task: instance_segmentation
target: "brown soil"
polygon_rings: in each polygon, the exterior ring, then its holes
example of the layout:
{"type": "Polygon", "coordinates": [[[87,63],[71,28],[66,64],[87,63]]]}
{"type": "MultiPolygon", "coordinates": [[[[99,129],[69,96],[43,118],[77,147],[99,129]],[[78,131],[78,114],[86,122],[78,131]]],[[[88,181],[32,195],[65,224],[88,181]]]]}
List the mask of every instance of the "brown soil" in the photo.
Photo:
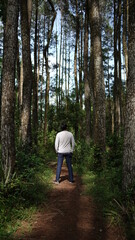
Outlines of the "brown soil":
{"type": "Polygon", "coordinates": [[[68,180],[68,172],[66,166],[62,166],[61,181],[59,185],[55,185],[52,191],[49,196],[49,200],[47,205],[42,206],[39,212],[34,216],[31,225],[30,230],[26,222],[23,223],[21,228],[17,231],[15,235],[15,239],[28,240],[77,240],[126,240],[123,233],[121,228],[115,226],[115,227],[108,223],[106,223],[100,211],[93,201],[92,197],[90,197],[83,195],[84,186],[83,185],[80,178],[77,176],[75,176],[75,183],[71,184],[68,180]]]}

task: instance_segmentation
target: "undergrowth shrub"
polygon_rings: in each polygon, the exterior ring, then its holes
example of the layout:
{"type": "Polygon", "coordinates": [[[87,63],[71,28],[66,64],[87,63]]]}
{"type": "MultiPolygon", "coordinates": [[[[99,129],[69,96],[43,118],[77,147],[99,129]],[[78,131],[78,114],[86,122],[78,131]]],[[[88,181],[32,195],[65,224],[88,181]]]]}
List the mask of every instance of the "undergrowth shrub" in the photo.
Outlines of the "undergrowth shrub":
{"type": "Polygon", "coordinates": [[[75,150],[73,156],[73,161],[74,167],[77,171],[77,172],[81,174],[82,173],[87,169],[93,169],[96,163],[96,159],[94,158],[94,154],[95,148],[94,150],[94,145],[90,145],[86,144],[83,140],[81,141],[77,141],[76,143],[75,150]]]}
{"type": "Polygon", "coordinates": [[[46,162],[49,162],[55,160],[56,156],[56,154],[54,146],[56,134],[56,132],[57,131],[53,130],[52,131],[47,133],[47,140],[46,147],[43,140],[43,136],[41,135],[39,135],[38,140],[38,145],[37,152],[39,157],[45,159],[46,162]]]}
{"type": "Polygon", "coordinates": [[[19,151],[17,154],[17,159],[15,168],[16,170],[10,183],[4,186],[1,181],[0,190],[0,240],[4,236],[8,237],[7,239],[10,239],[8,234],[11,234],[16,228],[19,223],[19,220],[24,220],[22,219],[30,218],[33,212],[37,209],[39,205],[46,201],[47,201],[48,192],[50,191],[51,187],[50,181],[52,173],[50,169],[47,167],[45,159],[35,155],[27,154],[23,152],[19,151]]]}
{"type": "Polygon", "coordinates": [[[85,194],[92,195],[97,203],[101,207],[103,211],[103,215],[110,221],[110,224],[116,224],[124,227],[127,235],[127,239],[135,239],[135,185],[130,187],[127,193],[122,192],[122,170],[123,148],[123,137],[119,138],[115,135],[108,139],[107,142],[106,152],[104,153],[105,159],[105,164],[102,168],[100,159],[104,160],[101,155],[100,149],[92,144],[88,145],[85,144],[84,141],[77,142],[77,143],[74,155],[75,168],[82,176],[83,183],[85,184],[85,194]]]}
{"type": "Polygon", "coordinates": [[[90,145],[85,144],[84,141],[77,142],[77,143],[74,155],[74,159],[76,166],[76,171],[79,171],[80,174],[82,174],[82,178],[85,185],[86,186],[85,191],[86,194],[92,195],[97,203],[102,206],[103,212],[104,215],[110,217],[112,222],[121,222],[121,216],[119,207],[118,203],[121,204],[122,198],[122,142],[120,139],[116,144],[116,139],[111,139],[107,147],[107,150],[103,155],[100,149],[91,142],[90,145]],[[102,165],[102,161],[106,162],[102,165]]]}

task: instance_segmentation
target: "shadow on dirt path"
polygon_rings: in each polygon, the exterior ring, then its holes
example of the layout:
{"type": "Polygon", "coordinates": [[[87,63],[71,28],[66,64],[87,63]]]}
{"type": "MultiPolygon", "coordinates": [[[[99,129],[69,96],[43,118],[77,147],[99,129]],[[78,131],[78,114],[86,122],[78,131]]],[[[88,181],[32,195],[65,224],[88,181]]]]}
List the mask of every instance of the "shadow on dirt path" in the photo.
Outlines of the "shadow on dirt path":
{"type": "Polygon", "coordinates": [[[103,218],[101,214],[99,209],[95,205],[92,198],[87,196],[83,195],[83,187],[81,180],[78,176],[75,176],[75,183],[71,184],[68,180],[68,174],[66,166],[62,166],[61,181],[59,185],[55,185],[52,191],[49,196],[49,204],[41,208],[41,209],[34,217],[31,230],[32,231],[28,232],[27,227],[25,230],[19,229],[16,233],[14,239],[19,240],[35,240],[33,239],[42,240],[126,240],[122,234],[121,230],[116,228],[108,227],[103,218]]]}

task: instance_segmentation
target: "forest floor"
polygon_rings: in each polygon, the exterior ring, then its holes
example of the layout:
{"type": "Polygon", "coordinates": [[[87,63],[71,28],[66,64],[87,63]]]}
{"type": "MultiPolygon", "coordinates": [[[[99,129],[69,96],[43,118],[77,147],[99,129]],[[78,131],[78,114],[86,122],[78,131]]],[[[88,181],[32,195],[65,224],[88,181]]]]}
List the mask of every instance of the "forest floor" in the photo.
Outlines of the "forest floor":
{"type": "MultiPolygon", "coordinates": [[[[76,175],[74,179],[76,181],[72,184],[68,182],[68,174],[67,167],[63,164],[61,175],[61,180],[59,185],[54,185],[52,190],[49,195],[48,203],[41,206],[40,210],[36,213],[32,219],[31,224],[23,222],[21,227],[17,231],[14,236],[14,239],[19,240],[57,240],[127,240],[121,228],[106,222],[102,215],[102,211],[94,202],[93,198],[84,194],[84,189],[85,187],[82,182],[80,177],[76,175]]],[[[54,177],[55,179],[56,164],[53,169],[54,171],[54,177]]]]}

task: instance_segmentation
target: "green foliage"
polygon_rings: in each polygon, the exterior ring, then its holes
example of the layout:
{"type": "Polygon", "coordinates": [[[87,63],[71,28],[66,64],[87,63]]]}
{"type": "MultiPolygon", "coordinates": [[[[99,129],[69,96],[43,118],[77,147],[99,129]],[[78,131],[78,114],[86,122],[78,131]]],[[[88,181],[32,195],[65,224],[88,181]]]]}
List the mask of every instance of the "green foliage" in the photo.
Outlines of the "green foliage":
{"type": "Polygon", "coordinates": [[[117,167],[122,166],[123,150],[123,139],[122,137],[118,137],[115,135],[112,136],[112,137],[107,140],[108,145],[107,146],[106,156],[107,160],[107,166],[110,167],[117,167]]]}
{"type": "Polygon", "coordinates": [[[121,187],[122,177],[122,158],[121,160],[122,155],[121,150],[122,152],[121,141],[118,146],[117,144],[117,150],[116,148],[114,152],[113,146],[107,151],[105,155],[107,160],[106,161],[106,165],[103,167],[101,164],[101,154],[100,149],[91,143],[92,144],[88,145],[83,141],[78,141],[76,145],[73,161],[74,161],[76,170],[83,175],[83,177],[84,181],[87,186],[87,193],[91,194],[92,193],[97,200],[102,204],[106,206],[112,204],[114,198],[120,197],[120,195],[122,195],[121,187]]]}
{"type": "Polygon", "coordinates": [[[75,169],[77,171],[82,175],[82,179],[85,186],[85,194],[93,196],[98,205],[103,209],[103,213],[105,217],[110,221],[110,224],[115,224],[119,225],[123,224],[124,220],[123,216],[127,216],[128,211],[129,213],[129,208],[125,207],[127,202],[123,202],[122,181],[122,157],[123,143],[123,139],[114,137],[109,139],[107,149],[105,154],[106,160],[105,164],[102,166],[101,162],[102,158],[100,149],[92,144],[88,145],[83,141],[77,142],[75,153],[74,155],[75,169]]]}
{"type": "MultiPolygon", "coordinates": [[[[78,104],[73,100],[67,97],[68,98],[63,99],[63,103],[61,107],[57,109],[56,106],[52,105],[49,106],[48,117],[48,134],[49,134],[53,131],[56,133],[61,130],[60,128],[61,124],[63,121],[67,122],[69,130],[72,130],[72,132],[75,130],[76,126],[76,121],[79,123],[83,121],[84,119],[84,114],[85,114],[84,110],[81,109],[79,104],[78,104]]],[[[81,128],[83,132],[82,125],[81,127],[81,128]]]]}
{"type": "Polygon", "coordinates": [[[82,140],[76,142],[75,151],[73,157],[73,162],[75,163],[77,171],[81,171],[79,172],[82,173],[90,170],[93,171],[101,171],[102,169],[102,163],[104,160],[103,156],[104,157],[103,153],[102,153],[100,148],[93,144],[92,140],[90,143],[90,144],[85,143],[85,142],[82,138],[82,140]]]}
{"type": "Polygon", "coordinates": [[[45,161],[48,165],[48,163],[56,158],[55,148],[54,147],[56,132],[57,131],[53,130],[47,133],[47,142],[46,146],[44,146],[43,137],[41,134],[39,135],[38,140],[38,146],[36,146],[36,152],[38,152],[38,156],[43,159],[45,159],[45,161]]]}
{"type": "Polygon", "coordinates": [[[93,167],[95,159],[94,158],[94,148],[89,146],[90,145],[85,144],[84,140],[80,140],[79,142],[79,139],[76,143],[75,150],[73,156],[73,162],[75,166],[75,167],[79,173],[81,173],[85,171],[85,169],[91,169],[89,168],[93,167]]]}
{"type": "Polygon", "coordinates": [[[12,180],[9,184],[5,186],[1,183],[0,188],[0,237],[3,237],[3,233],[6,236],[14,231],[20,222],[20,221],[25,219],[29,219],[36,210],[38,206],[47,200],[48,192],[50,191],[51,187],[50,181],[52,173],[50,169],[46,165],[45,159],[35,155],[27,154],[27,155],[23,152],[18,152],[17,154],[16,171],[13,176],[12,180]]]}

